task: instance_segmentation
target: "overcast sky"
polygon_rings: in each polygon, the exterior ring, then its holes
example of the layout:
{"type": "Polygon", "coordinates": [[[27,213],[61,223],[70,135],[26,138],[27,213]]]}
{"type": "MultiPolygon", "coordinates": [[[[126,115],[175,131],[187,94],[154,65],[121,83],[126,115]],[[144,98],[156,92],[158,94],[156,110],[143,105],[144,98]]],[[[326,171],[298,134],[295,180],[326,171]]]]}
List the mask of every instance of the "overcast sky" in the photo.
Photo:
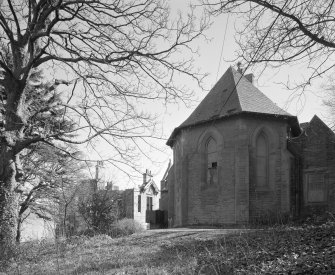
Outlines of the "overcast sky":
{"type": "MultiPolygon", "coordinates": [[[[282,83],[289,81],[301,80],[307,76],[307,72],[304,63],[296,66],[284,66],[279,69],[268,69],[261,74],[257,68],[249,69],[246,73],[255,73],[255,84],[260,90],[280,107],[292,114],[297,116],[300,122],[309,121],[315,114],[327,122],[327,109],[323,106],[324,94],[322,86],[322,79],[312,83],[312,87],[302,95],[294,94],[283,87],[282,83]]],[[[228,19],[226,14],[214,19],[213,23],[207,34],[210,41],[203,39],[197,41],[197,45],[199,49],[198,56],[195,56],[196,61],[195,66],[208,75],[204,82],[205,86],[208,90],[205,91],[197,87],[194,88],[195,100],[199,103],[205,96],[210,88],[214,86],[216,80],[222,76],[229,66],[236,67],[235,54],[237,47],[235,40],[235,27],[239,27],[242,21],[231,14],[228,19]],[[222,52],[221,65],[219,60],[222,52]]],[[[151,111],[159,115],[159,119],[164,136],[168,138],[174,128],[178,126],[189,116],[198,103],[193,103],[193,107],[187,108],[183,103],[167,106],[161,105],[156,102],[151,102],[146,107],[151,111]]],[[[169,158],[172,158],[172,150],[165,145],[165,141],[162,140],[156,144],[163,148],[164,152],[152,151],[148,152],[150,158],[161,163],[154,165],[148,159],[142,158],[141,165],[143,172],[146,169],[152,170],[156,183],[159,184],[167,166],[169,158]]],[[[140,174],[137,182],[131,182],[116,171],[107,167],[108,172],[107,175],[113,174],[114,181],[122,188],[131,187],[135,184],[141,184],[140,174]]],[[[187,1],[170,0],[171,6],[171,15],[175,16],[179,11],[183,12],[187,11],[187,1]]]]}

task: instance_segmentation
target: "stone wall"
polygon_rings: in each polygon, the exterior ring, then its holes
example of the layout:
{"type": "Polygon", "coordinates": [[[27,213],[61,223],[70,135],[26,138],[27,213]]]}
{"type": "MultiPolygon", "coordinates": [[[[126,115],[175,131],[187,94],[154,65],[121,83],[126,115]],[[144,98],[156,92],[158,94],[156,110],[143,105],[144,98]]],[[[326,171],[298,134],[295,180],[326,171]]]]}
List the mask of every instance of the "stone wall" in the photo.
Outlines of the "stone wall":
{"type": "Polygon", "coordinates": [[[209,123],[182,130],[177,136],[173,146],[174,158],[174,166],[170,169],[169,180],[169,217],[173,219],[174,226],[180,226],[188,224],[210,225],[248,223],[250,219],[274,212],[288,212],[290,208],[289,192],[290,172],[289,160],[291,156],[286,147],[287,123],[283,120],[258,117],[235,116],[229,119],[209,123]],[[253,170],[254,151],[253,138],[262,129],[270,136],[269,177],[269,188],[265,190],[257,190],[253,170]],[[207,185],[207,166],[205,152],[205,144],[209,137],[213,137],[217,141],[218,155],[218,180],[215,184],[207,185]]]}
{"type": "Polygon", "coordinates": [[[159,209],[163,211],[168,211],[168,190],[163,190],[165,191],[161,191],[161,197],[159,201],[159,209]]]}
{"type": "Polygon", "coordinates": [[[153,194],[150,189],[143,192],[139,188],[135,188],[133,189],[128,189],[124,191],[124,200],[126,217],[129,218],[133,219],[139,222],[143,227],[144,228],[148,228],[148,225],[146,221],[147,200],[147,196],[151,196],[153,198],[152,202],[153,206],[153,210],[158,210],[159,208],[159,202],[160,198],[159,194],[153,194]],[[141,203],[140,208],[139,210],[138,200],[138,196],[142,197],[141,198],[141,203]]]}
{"type": "Polygon", "coordinates": [[[300,208],[299,214],[304,216],[305,215],[327,211],[335,212],[335,134],[315,115],[311,121],[300,136],[291,140],[290,145],[295,147],[296,156],[300,161],[301,176],[296,181],[296,189],[299,190],[299,200],[297,204],[300,208]],[[325,196],[326,196],[324,201],[313,201],[313,194],[309,193],[308,181],[315,181],[324,184],[325,196]]]}
{"type": "Polygon", "coordinates": [[[174,169],[175,165],[173,164],[169,172],[167,180],[168,182],[168,214],[169,226],[172,226],[175,220],[175,174],[174,169]]]}

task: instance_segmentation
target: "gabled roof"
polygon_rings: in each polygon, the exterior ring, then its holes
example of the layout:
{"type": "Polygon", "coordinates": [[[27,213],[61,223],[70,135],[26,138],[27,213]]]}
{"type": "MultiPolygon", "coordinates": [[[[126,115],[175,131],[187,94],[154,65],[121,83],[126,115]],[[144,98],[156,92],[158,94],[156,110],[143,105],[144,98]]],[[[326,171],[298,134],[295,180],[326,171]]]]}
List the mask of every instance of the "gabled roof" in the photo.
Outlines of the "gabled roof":
{"type": "Polygon", "coordinates": [[[171,167],[171,159],[169,159],[169,161],[168,166],[165,172],[161,181],[161,182],[166,181],[167,181],[168,174],[171,167]]]}
{"type": "Polygon", "coordinates": [[[312,126],[316,124],[318,125],[322,125],[322,126],[333,139],[335,140],[335,134],[333,130],[323,121],[316,115],[314,115],[310,122],[305,122],[300,124],[300,126],[304,132],[305,131],[310,127],[314,127],[312,126]]]}
{"type": "Polygon", "coordinates": [[[161,181],[161,192],[167,191],[168,189],[167,183],[169,172],[172,166],[171,165],[171,160],[170,158],[168,165],[168,166],[161,181]]]}
{"type": "Polygon", "coordinates": [[[267,97],[246,78],[237,71],[230,66],[224,74],[207,95],[192,113],[180,126],[175,129],[167,142],[168,146],[173,144],[173,139],[180,129],[210,121],[220,118],[228,117],[234,114],[245,113],[249,113],[262,114],[279,117],[286,117],[296,118],[279,107],[267,97]]]}
{"type": "Polygon", "coordinates": [[[155,194],[159,193],[159,191],[158,187],[154,181],[153,179],[148,179],[150,180],[145,183],[143,183],[140,187],[140,191],[143,192],[147,191],[150,187],[152,187],[154,191],[155,194]]]}

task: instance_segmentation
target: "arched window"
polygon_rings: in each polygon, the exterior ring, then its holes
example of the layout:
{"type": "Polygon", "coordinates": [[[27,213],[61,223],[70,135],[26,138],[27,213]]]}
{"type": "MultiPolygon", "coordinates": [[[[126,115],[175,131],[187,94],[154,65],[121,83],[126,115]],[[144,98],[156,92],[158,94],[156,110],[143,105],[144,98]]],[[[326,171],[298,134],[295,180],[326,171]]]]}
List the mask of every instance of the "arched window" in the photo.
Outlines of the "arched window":
{"type": "Polygon", "coordinates": [[[210,137],[207,142],[206,146],[207,156],[207,183],[210,184],[216,184],[217,182],[218,174],[217,170],[218,166],[218,160],[217,145],[216,141],[212,138],[210,137]]]}
{"type": "Polygon", "coordinates": [[[268,139],[264,132],[261,132],[258,136],[256,142],[256,175],[257,185],[260,186],[266,186],[268,183],[268,168],[269,156],[268,139]]]}

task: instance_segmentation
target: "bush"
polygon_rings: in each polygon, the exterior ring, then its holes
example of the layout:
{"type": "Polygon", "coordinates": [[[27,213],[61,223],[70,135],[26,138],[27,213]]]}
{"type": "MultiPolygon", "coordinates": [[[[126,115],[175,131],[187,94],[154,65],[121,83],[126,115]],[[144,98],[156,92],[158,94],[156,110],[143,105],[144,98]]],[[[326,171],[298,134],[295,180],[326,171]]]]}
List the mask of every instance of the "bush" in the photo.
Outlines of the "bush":
{"type": "Polygon", "coordinates": [[[289,214],[287,213],[277,213],[270,211],[269,211],[258,215],[251,219],[250,224],[251,225],[257,227],[269,226],[280,225],[288,224],[291,220],[291,218],[289,214]]]}
{"type": "Polygon", "coordinates": [[[324,224],[328,222],[335,222],[335,213],[329,212],[317,213],[319,212],[313,212],[306,216],[300,221],[300,222],[307,225],[319,225],[324,224]]]}
{"type": "Polygon", "coordinates": [[[82,199],[78,204],[78,208],[79,212],[85,221],[88,227],[87,232],[82,232],[86,235],[90,236],[98,234],[108,234],[111,226],[120,216],[120,204],[119,206],[120,198],[120,193],[111,192],[111,190],[99,190],[90,197],[82,199]]]}
{"type": "Polygon", "coordinates": [[[137,232],[143,231],[143,229],[142,225],[138,222],[132,219],[125,218],[123,219],[118,221],[113,224],[111,230],[110,234],[112,237],[116,237],[125,236],[133,234],[137,232]]]}
{"type": "Polygon", "coordinates": [[[12,246],[14,247],[9,247],[7,248],[1,247],[0,250],[0,275],[4,273],[1,273],[1,272],[5,270],[6,267],[10,265],[10,263],[14,261],[15,257],[19,254],[19,247],[16,245],[12,246]]]}

